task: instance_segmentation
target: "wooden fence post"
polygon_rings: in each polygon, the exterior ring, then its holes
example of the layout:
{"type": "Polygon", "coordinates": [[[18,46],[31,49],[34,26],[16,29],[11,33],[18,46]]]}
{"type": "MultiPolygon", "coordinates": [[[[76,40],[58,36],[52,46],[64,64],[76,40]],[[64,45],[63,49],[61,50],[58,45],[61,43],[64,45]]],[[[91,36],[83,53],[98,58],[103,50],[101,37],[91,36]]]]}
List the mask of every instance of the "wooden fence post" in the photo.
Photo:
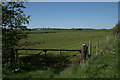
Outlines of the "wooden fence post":
{"type": "Polygon", "coordinates": [[[45,51],[45,67],[47,71],[47,59],[46,55],[47,51],[45,49],[44,53],[45,51]]]}
{"type": "Polygon", "coordinates": [[[82,59],[81,63],[84,63],[87,58],[88,48],[89,47],[85,44],[82,44],[82,59]]]}
{"type": "Polygon", "coordinates": [[[100,42],[96,43],[96,56],[99,52],[99,43],[100,42]]]}
{"type": "Polygon", "coordinates": [[[88,57],[90,58],[91,57],[92,49],[92,41],[89,41],[89,50],[88,57]]]}

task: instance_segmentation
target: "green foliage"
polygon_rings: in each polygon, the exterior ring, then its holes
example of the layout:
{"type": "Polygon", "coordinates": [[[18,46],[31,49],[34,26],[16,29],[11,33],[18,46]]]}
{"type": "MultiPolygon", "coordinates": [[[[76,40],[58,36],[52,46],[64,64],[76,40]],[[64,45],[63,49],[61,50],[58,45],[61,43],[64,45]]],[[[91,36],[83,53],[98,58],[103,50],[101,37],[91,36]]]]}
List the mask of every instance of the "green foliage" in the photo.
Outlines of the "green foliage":
{"type": "Polygon", "coordinates": [[[23,2],[11,2],[5,3],[7,2],[3,3],[2,4],[2,25],[4,28],[17,29],[21,29],[21,26],[24,24],[28,24],[29,22],[29,20],[27,20],[31,17],[29,16],[25,16],[25,14],[23,12],[22,8],[27,8],[25,7],[23,2]]]}
{"type": "Polygon", "coordinates": [[[27,34],[22,31],[26,29],[26,28],[27,27],[22,25],[29,24],[29,20],[30,16],[26,16],[23,11],[23,10],[25,7],[23,2],[3,2],[2,5],[2,28],[3,28],[2,32],[3,36],[2,37],[3,53],[2,52],[3,65],[3,67],[5,63],[6,64],[11,63],[11,66],[14,67],[13,65],[15,61],[15,54],[14,49],[19,40],[27,37],[27,34]]]}
{"type": "Polygon", "coordinates": [[[116,36],[120,37],[120,23],[118,23],[118,25],[117,23],[115,27],[113,27],[113,32],[116,36]]]}

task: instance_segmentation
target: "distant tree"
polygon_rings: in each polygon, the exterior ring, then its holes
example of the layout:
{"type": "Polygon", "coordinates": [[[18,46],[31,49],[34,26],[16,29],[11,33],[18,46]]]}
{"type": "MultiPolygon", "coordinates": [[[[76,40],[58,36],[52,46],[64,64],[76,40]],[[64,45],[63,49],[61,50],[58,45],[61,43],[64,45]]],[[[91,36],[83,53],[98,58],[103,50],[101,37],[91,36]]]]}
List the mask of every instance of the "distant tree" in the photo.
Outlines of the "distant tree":
{"type": "Polygon", "coordinates": [[[3,27],[2,33],[3,31],[2,42],[3,47],[2,49],[3,53],[2,51],[2,57],[3,65],[5,64],[9,64],[9,62],[11,66],[14,67],[15,58],[15,54],[14,49],[19,40],[27,37],[27,34],[22,31],[26,29],[26,26],[23,25],[28,24],[29,24],[29,22],[30,16],[26,16],[23,11],[22,9],[27,8],[23,5],[26,3],[20,2],[3,2],[2,5],[2,29],[3,27]]]}

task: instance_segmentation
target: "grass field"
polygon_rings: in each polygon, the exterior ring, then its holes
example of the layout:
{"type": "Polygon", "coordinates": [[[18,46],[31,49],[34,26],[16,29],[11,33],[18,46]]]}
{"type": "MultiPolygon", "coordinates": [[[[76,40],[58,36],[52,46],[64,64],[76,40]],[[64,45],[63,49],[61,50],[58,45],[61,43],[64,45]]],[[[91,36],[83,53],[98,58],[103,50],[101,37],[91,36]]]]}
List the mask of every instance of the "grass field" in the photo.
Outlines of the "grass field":
{"type": "MultiPolygon", "coordinates": [[[[83,31],[85,30],[81,31],[67,30],[62,30],[64,31],[60,30],[61,31],[57,30],[55,31],[54,29],[54,32],[57,32],[55,33],[51,33],[35,34],[30,34],[29,37],[25,40],[20,41],[20,43],[23,43],[24,45],[25,41],[29,43],[27,44],[33,43],[34,43],[34,44],[27,47],[28,46],[23,46],[19,48],[48,48],[55,49],[53,48],[58,49],[81,49],[82,44],[87,43],[89,43],[90,39],[91,40],[95,43],[100,41],[101,43],[101,41],[105,42],[106,41],[106,37],[108,34],[108,36],[111,34],[106,31],[99,31],[89,30],[83,31]]],[[[52,31],[47,31],[50,32],[52,31]]],[[[33,53],[32,51],[31,53],[33,53]]]]}
{"type": "MultiPolygon", "coordinates": [[[[44,60],[44,55],[38,56],[33,56],[35,55],[29,56],[22,55],[18,57],[21,61],[21,63],[19,63],[23,65],[19,65],[19,70],[15,73],[11,74],[9,70],[4,73],[3,77],[14,78],[57,78],[117,78],[118,76],[118,63],[117,46],[117,42],[114,38],[111,31],[109,30],[45,30],[41,31],[30,31],[33,32],[37,32],[40,34],[30,34],[29,33],[28,38],[21,40],[16,48],[25,48],[50,49],[80,49],[81,51],[82,45],[83,44],[88,44],[90,40],[91,42],[92,40],[92,56],[82,65],[81,65],[77,62],[63,62],[64,64],[68,64],[68,66],[64,66],[60,65],[55,66],[55,64],[62,62],[66,57],[61,56],[58,52],[51,51],[47,52],[47,58],[48,62],[47,63],[48,68],[49,69],[45,70],[43,65],[45,65],[41,63],[45,61],[44,60]],[[99,53],[100,54],[96,55],[96,45],[99,41],[99,53]],[[43,60],[40,61],[40,59],[43,59],[43,60]],[[107,37],[108,35],[108,39],[107,41],[107,37]]],[[[37,54],[41,51],[19,51],[19,54],[23,53],[28,54],[37,54]]],[[[77,52],[67,52],[65,51],[61,53],[71,55],[69,54],[74,54],[77,52]]],[[[77,61],[78,57],[75,57],[74,60],[76,59],[77,61]]]]}

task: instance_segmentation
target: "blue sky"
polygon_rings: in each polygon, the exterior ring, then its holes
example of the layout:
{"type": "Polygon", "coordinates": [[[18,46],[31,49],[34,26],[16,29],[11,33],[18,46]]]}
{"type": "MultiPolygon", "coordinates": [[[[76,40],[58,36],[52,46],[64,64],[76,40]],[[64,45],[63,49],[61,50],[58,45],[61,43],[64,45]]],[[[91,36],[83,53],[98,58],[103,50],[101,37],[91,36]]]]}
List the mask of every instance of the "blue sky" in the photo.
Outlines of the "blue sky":
{"type": "Polygon", "coordinates": [[[32,15],[31,18],[30,24],[28,25],[30,29],[31,28],[44,28],[42,27],[51,28],[87,28],[104,29],[102,28],[108,29],[112,28],[118,21],[118,3],[116,2],[30,2],[26,3],[26,9],[24,9],[26,15],[32,15]]]}

